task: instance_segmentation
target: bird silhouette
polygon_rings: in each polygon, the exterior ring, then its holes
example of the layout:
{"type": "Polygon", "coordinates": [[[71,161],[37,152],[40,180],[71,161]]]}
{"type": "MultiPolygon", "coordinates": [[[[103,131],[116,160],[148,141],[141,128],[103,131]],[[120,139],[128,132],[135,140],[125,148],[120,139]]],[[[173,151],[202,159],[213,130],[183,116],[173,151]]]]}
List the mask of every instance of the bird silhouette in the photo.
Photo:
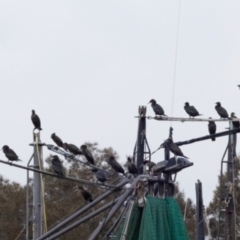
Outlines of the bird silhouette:
{"type": "MultiPolygon", "coordinates": [[[[215,122],[213,121],[209,121],[208,128],[210,134],[215,134],[216,132],[216,127],[217,129],[215,122]]],[[[212,137],[212,141],[215,141],[215,137],[212,137]]],[[[208,118],[211,119],[213,118],[208,118]]]]}
{"type": "Polygon", "coordinates": [[[190,106],[188,102],[186,102],[184,108],[187,113],[189,116],[189,117],[193,117],[193,118],[197,116],[201,116],[203,114],[199,114],[199,113],[194,106],[190,106]]]}
{"type": "Polygon", "coordinates": [[[82,145],[80,148],[82,152],[82,153],[85,157],[89,163],[94,165],[94,158],[92,154],[89,150],[86,145],[82,145]]]}
{"type": "Polygon", "coordinates": [[[151,105],[153,109],[153,111],[154,111],[156,115],[165,116],[166,116],[164,113],[164,111],[162,107],[158,104],[157,104],[156,100],[152,99],[151,99],[149,103],[151,103],[151,105]]]}
{"type": "Polygon", "coordinates": [[[172,138],[168,138],[161,146],[161,147],[165,147],[166,148],[176,156],[181,156],[185,158],[189,158],[185,156],[184,156],[182,151],[181,150],[178,146],[178,145],[173,142],[172,138]]]}
{"type": "Polygon", "coordinates": [[[20,160],[15,152],[10,148],[9,147],[8,145],[4,145],[2,148],[3,151],[9,162],[10,161],[23,161],[21,160],[20,160]]]}
{"type": "Polygon", "coordinates": [[[85,189],[81,186],[78,187],[78,188],[81,192],[82,195],[86,202],[87,201],[92,202],[93,200],[92,195],[85,189]]]}
{"type": "Polygon", "coordinates": [[[32,112],[31,119],[33,124],[35,128],[34,127],[34,131],[35,129],[42,130],[41,126],[41,122],[39,117],[38,116],[33,109],[32,112]]]}
{"type": "Polygon", "coordinates": [[[117,162],[114,156],[110,156],[108,160],[109,165],[113,168],[116,172],[121,173],[124,175],[125,175],[125,172],[121,165],[117,162]]]}
{"type": "Polygon", "coordinates": [[[56,174],[60,177],[64,177],[63,169],[62,164],[58,156],[57,155],[53,155],[51,159],[52,161],[52,168],[56,174]]]}
{"type": "Polygon", "coordinates": [[[51,136],[52,140],[56,143],[57,146],[62,147],[63,147],[63,142],[54,132],[51,136]]]}
{"type": "Polygon", "coordinates": [[[93,168],[92,171],[93,172],[94,172],[96,177],[98,181],[103,183],[107,181],[108,180],[104,171],[100,169],[93,168]]]}
{"type": "MultiPolygon", "coordinates": [[[[238,121],[232,121],[232,123],[235,128],[239,128],[240,126],[240,122],[238,121]]],[[[234,112],[232,112],[231,115],[231,119],[233,119],[233,120],[237,118],[234,112]]]]}
{"type": "Polygon", "coordinates": [[[222,107],[220,102],[217,102],[215,108],[217,112],[220,116],[220,118],[224,118],[222,119],[228,118],[229,120],[229,116],[226,110],[227,109],[225,109],[222,107]]]}
{"type": "Polygon", "coordinates": [[[65,142],[63,145],[63,148],[67,151],[75,155],[82,155],[82,153],[79,148],[75,145],[73,144],[69,144],[65,142]]]}
{"type": "Polygon", "coordinates": [[[138,172],[138,170],[135,164],[133,163],[131,158],[129,157],[128,156],[126,165],[128,169],[128,172],[131,174],[137,174],[138,172]]]}

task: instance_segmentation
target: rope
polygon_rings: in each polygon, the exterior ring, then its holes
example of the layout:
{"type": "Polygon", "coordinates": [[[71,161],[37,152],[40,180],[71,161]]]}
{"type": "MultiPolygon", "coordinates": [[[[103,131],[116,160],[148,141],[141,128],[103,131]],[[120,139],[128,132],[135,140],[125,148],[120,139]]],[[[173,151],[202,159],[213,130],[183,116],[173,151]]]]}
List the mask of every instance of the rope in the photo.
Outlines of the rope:
{"type": "MultiPolygon", "coordinates": [[[[44,233],[48,232],[47,231],[47,220],[46,213],[45,200],[44,193],[45,193],[44,189],[44,185],[43,181],[42,174],[40,174],[41,187],[42,193],[42,197],[43,209],[44,225],[44,233]]],[[[36,143],[37,153],[39,168],[42,172],[42,166],[40,161],[40,157],[38,145],[39,141],[38,140],[38,134],[36,134],[36,143]]]]}
{"type": "MultiPolygon", "coordinates": [[[[174,70],[173,88],[172,95],[172,100],[171,113],[171,117],[173,116],[174,104],[175,87],[176,77],[176,71],[177,61],[178,45],[179,32],[180,18],[180,12],[181,4],[181,0],[179,0],[178,18],[177,31],[176,45],[175,54],[174,70]]],[[[172,120],[171,122],[171,127],[172,125],[172,120]]]]}
{"type": "Polygon", "coordinates": [[[19,238],[25,229],[26,227],[26,225],[24,225],[23,228],[19,234],[15,239],[15,240],[19,239],[19,238]]]}

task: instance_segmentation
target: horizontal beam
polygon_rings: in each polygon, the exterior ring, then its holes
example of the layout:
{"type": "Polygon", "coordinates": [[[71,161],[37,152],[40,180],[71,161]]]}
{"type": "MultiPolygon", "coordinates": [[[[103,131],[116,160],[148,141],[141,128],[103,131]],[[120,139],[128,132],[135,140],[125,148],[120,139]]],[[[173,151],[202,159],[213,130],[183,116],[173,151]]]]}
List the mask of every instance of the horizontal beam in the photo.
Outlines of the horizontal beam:
{"type": "Polygon", "coordinates": [[[215,138],[226,136],[233,134],[239,133],[240,131],[239,127],[238,129],[231,130],[218,133],[214,134],[208,135],[201,137],[189,140],[180,142],[176,142],[174,143],[178,145],[179,146],[189,144],[196,142],[210,139],[214,137],[215,138]]]}
{"type": "Polygon", "coordinates": [[[116,189],[116,186],[107,184],[104,184],[94,183],[86,180],[73,178],[69,177],[60,177],[56,175],[49,172],[39,170],[34,168],[22,166],[22,165],[15,164],[11,162],[7,162],[2,160],[0,160],[0,163],[6,164],[10,166],[17,167],[22,169],[29,170],[35,172],[37,172],[43,174],[60,179],[65,180],[71,181],[74,182],[83,184],[97,187],[102,188],[107,188],[116,189]]]}
{"type": "MultiPolygon", "coordinates": [[[[231,121],[235,122],[236,121],[240,121],[240,118],[228,119],[223,119],[217,118],[219,119],[200,118],[188,118],[176,117],[160,116],[154,116],[156,117],[148,116],[144,117],[150,120],[155,119],[153,120],[164,121],[171,121],[188,122],[207,122],[211,121],[220,122],[227,122],[231,121]]],[[[141,116],[142,117],[136,116],[134,117],[137,118],[144,118],[141,116]]]]}

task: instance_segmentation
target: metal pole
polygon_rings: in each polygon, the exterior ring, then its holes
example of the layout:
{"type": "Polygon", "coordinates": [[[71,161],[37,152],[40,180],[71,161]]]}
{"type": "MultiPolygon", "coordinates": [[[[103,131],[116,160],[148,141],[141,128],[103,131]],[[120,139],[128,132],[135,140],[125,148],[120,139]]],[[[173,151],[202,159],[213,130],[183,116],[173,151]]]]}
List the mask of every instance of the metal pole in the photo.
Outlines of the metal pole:
{"type": "Polygon", "coordinates": [[[108,188],[115,189],[116,189],[116,186],[107,184],[104,184],[94,183],[86,180],[73,178],[69,177],[65,177],[63,178],[49,172],[43,171],[36,169],[28,167],[22,166],[23,165],[13,164],[13,163],[1,160],[0,159],[0,163],[6,164],[10,166],[17,167],[23,169],[28,170],[39,173],[53,177],[55,177],[62,180],[66,180],[74,182],[88,185],[98,187],[104,189],[108,188]]]}
{"type": "MultiPolygon", "coordinates": [[[[29,240],[29,180],[30,182],[29,174],[29,170],[27,170],[27,183],[26,198],[26,240],[29,240]]],[[[27,166],[29,167],[29,165],[33,157],[33,153],[29,161],[28,162],[27,166]]]]}
{"type": "Polygon", "coordinates": [[[133,190],[133,189],[136,184],[141,178],[146,177],[145,175],[140,175],[136,178],[135,178],[131,185],[131,187],[127,189],[123,195],[121,196],[116,204],[109,213],[106,219],[101,223],[99,225],[93,233],[88,239],[89,240],[95,240],[106,225],[112,218],[119,209],[123,204],[126,199],[132,194],[133,190]]]}
{"type": "Polygon", "coordinates": [[[117,204],[116,203],[120,197],[119,197],[116,199],[112,202],[112,201],[105,205],[95,211],[94,211],[88,215],[78,220],[72,224],[63,229],[59,231],[47,238],[47,240],[52,240],[57,238],[71,230],[90,219],[95,216],[109,208],[113,206],[113,204],[117,204]]]}
{"type": "Polygon", "coordinates": [[[204,229],[203,212],[203,206],[202,189],[202,183],[198,180],[199,181],[195,184],[196,192],[196,227],[197,229],[196,240],[204,240],[204,229]]]}
{"type": "MultiPolygon", "coordinates": [[[[233,195],[234,187],[234,182],[233,178],[235,152],[236,142],[236,134],[232,134],[230,135],[229,136],[228,154],[227,171],[227,183],[228,185],[233,187],[229,187],[228,203],[226,207],[226,218],[227,222],[226,226],[227,230],[226,235],[227,235],[227,239],[231,240],[235,240],[235,233],[234,208],[235,208],[234,203],[234,198],[233,200],[234,193],[233,195]]],[[[234,127],[231,121],[229,123],[230,130],[232,130],[235,128],[234,127]]]]}
{"type": "MultiPolygon", "coordinates": [[[[40,173],[34,172],[33,177],[33,204],[34,210],[33,229],[33,239],[35,239],[39,238],[42,234],[42,226],[43,222],[42,213],[43,213],[42,206],[42,193],[41,178],[40,173]]],[[[38,169],[42,169],[42,159],[41,148],[42,148],[40,144],[40,132],[38,133],[34,133],[34,168],[38,169]]]]}
{"type": "MultiPolygon", "coordinates": [[[[84,207],[75,213],[71,215],[71,216],[64,220],[56,226],[43,235],[39,238],[36,240],[41,240],[45,239],[50,236],[61,228],[69,223],[91,208],[104,199],[110,195],[114,192],[114,190],[110,190],[106,192],[84,207]]],[[[129,180],[127,179],[119,183],[116,187],[116,189],[119,189],[129,182],[129,180]]]]}
{"type": "Polygon", "coordinates": [[[232,134],[238,133],[240,132],[240,128],[238,129],[236,129],[217,133],[218,134],[206,135],[206,136],[193,139],[185,141],[180,142],[176,142],[174,143],[178,145],[179,146],[180,146],[193,143],[195,142],[211,139],[213,137],[218,138],[216,137],[221,137],[226,136],[232,134]]]}
{"type": "Polygon", "coordinates": [[[146,107],[142,106],[139,106],[139,121],[137,137],[137,154],[136,165],[138,170],[138,174],[143,174],[143,170],[144,152],[144,148],[146,129],[146,117],[145,119],[146,111],[146,107]]]}

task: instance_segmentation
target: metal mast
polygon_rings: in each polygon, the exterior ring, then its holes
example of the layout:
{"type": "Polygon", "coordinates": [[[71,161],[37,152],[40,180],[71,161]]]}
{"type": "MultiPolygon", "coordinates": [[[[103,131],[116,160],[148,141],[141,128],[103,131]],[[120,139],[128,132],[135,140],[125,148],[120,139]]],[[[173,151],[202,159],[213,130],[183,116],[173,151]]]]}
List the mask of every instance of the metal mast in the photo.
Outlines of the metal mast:
{"type": "MultiPolygon", "coordinates": [[[[43,211],[42,206],[42,192],[41,177],[40,173],[34,171],[33,176],[33,226],[33,238],[34,240],[42,236],[42,230],[43,220],[42,215],[43,211]]],[[[42,148],[40,138],[40,132],[36,133],[35,132],[33,136],[34,144],[33,142],[34,152],[34,168],[41,170],[43,166],[42,159],[42,148]]]]}
{"type": "Polygon", "coordinates": [[[196,231],[197,229],[196,235],[196,239],[199,240],[204,240],[205,237],[204,232],[204,227],[203,210],[203,205],[202,188],[202,183],[198,180],[199,181],[195,184],[196,192],[196,231]]]}
{"type": "MultiPolygon", "coordinates": [[[[235,168],[234,168],[236,153],[235,148],[236,150],[236,134],[232,134],[230,135],[229,136],[228,154],[227,171],[227,186],[228,190],[227,203],[226,209],[227,233],[226,239],[233,240],[235,240],[235,210],[234,212],[235,205],[234,200],[235,202],[234,195],[234,174],[235,168]]],[[[230,126],[230,130],[234,129],[233,123],[231,121],[229,122],[230,126]]]]}
{"type": "Polygon", "coordinates": [[[134,149],[133,158],[134,160],[138,170],[138,174],[143,174],[143,163],[145,154],[149,154],[149,158],[148,159],[150,162],[151,158],[151,152],[147,141],[146,134],[146,113],[147,109],[146,106],[139,106],[139,120],[137,137],[137,141],[134,149]],[[146,148],[145,145],[146,144],[148,151],[145,151],[146,148]]]}

